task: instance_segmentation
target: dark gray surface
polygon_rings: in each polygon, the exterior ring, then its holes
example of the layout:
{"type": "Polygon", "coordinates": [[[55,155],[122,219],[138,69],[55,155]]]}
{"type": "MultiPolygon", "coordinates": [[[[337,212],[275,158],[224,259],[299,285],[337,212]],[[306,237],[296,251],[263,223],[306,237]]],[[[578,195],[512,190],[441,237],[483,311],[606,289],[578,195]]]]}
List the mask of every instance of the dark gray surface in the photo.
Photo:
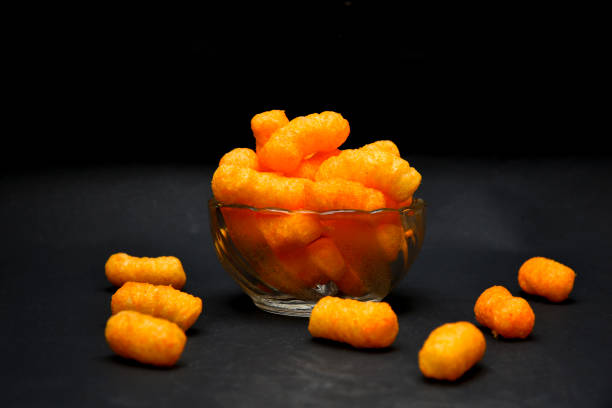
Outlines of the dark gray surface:
{"type": "Polygon", "coordinates": [[[399,336],[390,350],[364,351],[309,337],[306,319],[277,316],[258,311],[223,270],[215,256],[208,229],[207,203],[212,169],[204,166],[152,165],[49,168],[22,173],[8,171],[0,176],[0,224],[3,230],[0,257],[0,316],[2,323],[0,346],[4,353],[0,382],[4,406],[207,406],[465,406],[528,407],[603,406],[611,403],[609,369],[612,359],[609,347],[612,330],[611,284],[612,164],[610,158],[540,158],[516,159],[436,158],[404,155],[424,176],[418,195],[428,202],[427,233],[422,251],[408,275],[387,299],[399,316],[399,336]],[[187,347],[176,367],[169,369],[155,369],[115,357],[106,344],[103,333],[113,289],[105,279],[103,266],[109,254],[120,251],[142,256],[176,255],[183,261],[188,277],[184,290],[204,298],[206,312],[188,332],[187,347]],[[443,322],[473,320],[473,305],[480,292],[495,284],[505,285],[513,294],[526,296],[536,313],[536,324],[532,335],[525,341],[495,340],[485,328],[487,350],[484,359],[455,384],[424,380],[417,367],[417,353],[428,333],[443,322]],[[570,300],[558,305],[522,294],[515,279],[519,265],[530,256],[549,256],[574,268],[578,275],[570,300]]]}

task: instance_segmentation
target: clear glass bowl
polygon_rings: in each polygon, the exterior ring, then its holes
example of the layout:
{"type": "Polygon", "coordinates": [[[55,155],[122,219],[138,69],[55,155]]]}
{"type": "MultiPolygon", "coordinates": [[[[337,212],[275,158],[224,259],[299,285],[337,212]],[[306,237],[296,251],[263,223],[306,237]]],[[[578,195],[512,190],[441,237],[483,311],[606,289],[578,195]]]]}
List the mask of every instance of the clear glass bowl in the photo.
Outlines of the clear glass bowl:
{"type": "Polygon", "coordinates": [[[381,301],[406,274],[421,248],[425,231],[425,202],[416,198],[410,206],[399,209],[380,209],[372,211],[352,210],[338,210],[323,212],[304,210],[263,209],[240,205],[227,205],[211,199],[209,203],[210,226],[216,253],[224,268],[251,298],[257,307],[272,313],[296,316],[309,316],[312,308],[319,299],[327,295],[364,300],[381,301]]]}

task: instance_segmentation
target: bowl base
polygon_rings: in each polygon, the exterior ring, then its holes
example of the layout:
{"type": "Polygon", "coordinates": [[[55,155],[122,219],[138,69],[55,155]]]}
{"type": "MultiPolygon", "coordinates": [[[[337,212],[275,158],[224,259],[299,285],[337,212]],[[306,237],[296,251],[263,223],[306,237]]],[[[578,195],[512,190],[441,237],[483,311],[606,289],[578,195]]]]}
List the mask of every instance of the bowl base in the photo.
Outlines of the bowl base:
{"type": "Polygon", "coordinates": [[[282,315],[300,317],[309,317],[313,308],[317,301],[286,300],[282,300],[271,298],[262,297],[252,298],[254,305],[267,312],[282,315]]]}

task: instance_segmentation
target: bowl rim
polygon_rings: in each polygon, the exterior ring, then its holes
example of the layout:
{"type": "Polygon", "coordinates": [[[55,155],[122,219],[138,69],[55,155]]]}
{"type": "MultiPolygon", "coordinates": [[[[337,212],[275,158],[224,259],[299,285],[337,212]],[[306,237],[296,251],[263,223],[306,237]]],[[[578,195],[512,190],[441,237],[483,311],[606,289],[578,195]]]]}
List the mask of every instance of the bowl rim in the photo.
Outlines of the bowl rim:
{"type": "Polygon", "coordinates": [[[303,209],[292,210],[273,207],[255,207],[243,204],[228,204],[218,201],[213,197],[209,199],[209,206],[216,208],[226,208],[247,209],[256,212],[261,212],[283,214],[302,214],[321,215],[344,214],[371,214],[392,213],[396,213],[400,214],[408,212],[419,212],[423,210],[426,205],[424,200],[420,198],[414,198],[409,206],[402,207],[398,209],[390,208],[381,208],[368,211],[359,209],[338,209],[323,211],[319,211],[303,209]]]}

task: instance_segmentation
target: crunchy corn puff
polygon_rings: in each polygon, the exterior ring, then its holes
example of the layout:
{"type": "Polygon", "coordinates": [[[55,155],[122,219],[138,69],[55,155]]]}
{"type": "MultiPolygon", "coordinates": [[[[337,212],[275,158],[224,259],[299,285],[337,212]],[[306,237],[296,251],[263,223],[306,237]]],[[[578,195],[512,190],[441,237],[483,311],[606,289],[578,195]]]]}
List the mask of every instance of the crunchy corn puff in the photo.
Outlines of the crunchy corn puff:
{"type": "Polygon", "coordinates": [[[359,182],[367,187],[377,189],[396,201],[401,202],[409,199],[420,184],[421,175],[404,160],[392,154],[375,149],[367,150],[344,150],[338,155],[330,158],[323,162],[316,173],[315,180],[318,181],[339,178],[359,182]]]}
{"type": "Polygon", "coordinates": [[[523,263],[519,270],[518,277],[518,281],[520,286],[526,293],[536,295],[542,296],[552,302],[561,302],[567,299],[573,288],[576,274],[572,269],[554,260],[542,257],[533,257],[523,263]]]}
{"type": "Polygon", "coordinates": [[[303,160],[298,167],[294,172],[288,174],[288,176],[294,177],[307,178],[313,181],[320,164],[329,158],[337,155],[341,152],[338,148],[333,150],[328,152],[320,152],[316,153],[311,157],[303,160]]]}
{"type": "Polygon", "coordinates": [[[509,291],[502,286],[494,286],[484,291],[478,298],[474,308],[475,317],[479,323],[491,329],[494,336],[500,335],[506,338],[526,338],[532,331],[535,321],[535,314],[526,300],[519,297],[513,297],[509,291]]]}
{"type": "Polygon", "coordinates": [[[180,260],[172,256],[164,256],[155,258],[141,257],[143,258],[136,257],[123,253],[117,253],[110,256],[105,265],[105,273],[110,283],[116,286],[121,286],[128,281],[141,282],[145,282],[158,285],[170,285],[177,289],[181,289],[184,285],[186,280],[186,276],[180,260]]]}
{"type": "Polygon", "coordinates": [[[322,228],[316,216],[311,214],[291,213],[293,214],[262,214],[258,219],[258,226],[270,247],[275,250],[280,251],[302,247],[314,241],[321,236],[322,228]]]}
{"type": "Polygon", "coordinates": [[[388,304],[384,302],[361,302],[356,300],[339,298],[327,296],[319,300],[312,310],[309,323],[308,329],[313,337],[319,337],[347,343],[357,348],[376,348],[389,347],[394,341],[399,330],[397,316],[388,304]]]}
{"type": "Polygon", "coordinates": [[[404,243],[405,237],[403,229],[400,225],[385,223],[376,226],[375,233],[376,242],[377,242],[381,250],[383,258],[388,261],[392,261],[396,259],[404,243]]]}
{"type": "Polygon", "coordinates": [[[313,181],[300,178],[291,178],[269,173],[258,172],[252,169],[229,165],[218,166],[213,176],[212,183],[212,191],[217,201],[227,204],[242,204],[260,208],[270,207],[288,209],[296,209],[303,208],[305,197],[305,185],[313,181]]]}
{"type": "Polygon", "coordinates": [[[464,322],[449,323],[442,325],[431,332],[418,354],[419,362],[419,368],[425,377],[453,381],[460,377],[483,357],[486,349],[486,341],[481,331],[471,323],[463,321],[464,322]]]}
{"type": "Polygon", "coordinates": [[[346,271],[346,264],[340,252],[334,243],[333,240],[327,237],[321,237],[307,246],[307,251],[312,263],[327,276],[332,280],[340,280],[346,271]]]}
{"type": "Polygon", "coordinates": [[[313,114],[303,117],[294,118],[285,126],[274,132],[268,141],[258,152],[261,164],[270,169],[287,173],[293,173],[298,167],[302,159],[314,153],[332,151],[338,148],[348,137],[350,130],[349,124],[340,114],[328,111],[317,114],[313,114]]]}
{"type": "Polygon", "coordinates": [[[182,354],[186,341],[186,335],[176,324],[164,319],[159,318],[133,311],[126,310],[118,313],[109,318],[106,325],[105,336],[110,348],[117,354],[125,358],[133,359],[142,363],[160,366],[173,366],[182,354]]]}
{"type": "Polygon", "coordinates": [[[374,150],[383,151],[391,154],[395,156],[400,157],[400,153],[398,147],[392,141],[388,140],[381,140],[365,145],[358,149],[362,151],[374,150]]]}
{"type": "Polygon", "coordinates": [[[121,311],[126,310],[132,310],[158,317],[171,321],[177,324],[181,329],[186,330],[194,324],[202,311],[202,300],[196,297],[168,286],[136,282],[126,282],[121,288],[116,291],[111,300],[111,308],[112,314],[116,314],[121,311]]]}
{"type": "Polygon", "coordinates": [[[275,131],[289,123],[289,121],[284,110],[273,110],[269,111],[263,112],[254,116],[251,121],[251,128],[256,140],[256,148],[258,151],[266,144],[270,137],[275,131]]]}
{"type": "Polygon", "coordinates": [[[360,183],[352,181],[340,179],[329,179],[310,183],[306,185],[306,195],[305,208],[316,211],[326,211],[340,209],[356,209],[370,211],[386,207],[386,201],[383,193],[375,189],[366,187],[360,183]]]}
{"type": "Polygon", "coordinates": [[[252,149],[244,148],[235,148],[229,152],[224,155],[219,162],[219,166],[226,165],[234,165],[240,167],[249,168],[255,170],[259,170],[258,158],[256,154],[252,149]]]}

